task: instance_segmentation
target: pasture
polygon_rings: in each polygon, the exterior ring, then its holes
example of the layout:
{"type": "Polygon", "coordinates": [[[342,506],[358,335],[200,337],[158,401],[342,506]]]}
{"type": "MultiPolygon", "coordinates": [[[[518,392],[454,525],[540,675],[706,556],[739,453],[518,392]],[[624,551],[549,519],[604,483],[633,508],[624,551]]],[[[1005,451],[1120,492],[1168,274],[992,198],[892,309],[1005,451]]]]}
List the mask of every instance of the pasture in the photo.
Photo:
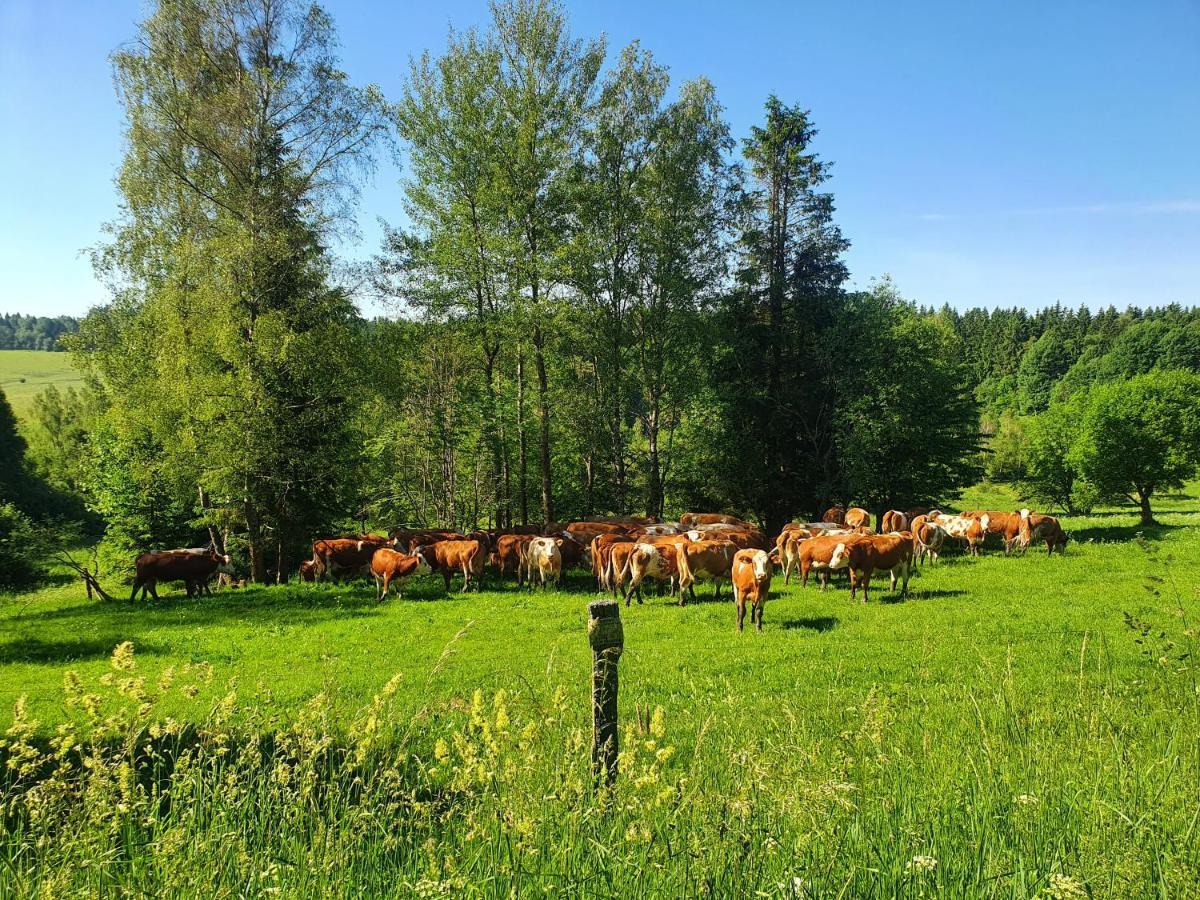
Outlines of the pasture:
{"type": "Polygon", "coordinates": [[[30,350],[0,350],[0,388],[7,397],[19,420],[24,417],[32,404],[34,396],[52,384],[62,391],[72,386],[78,387],[82,382],[81,375],[72,367],[68,353],[30,350]]]}
{"type": "MultiPolygon", "coordinates": [[[[408,585],[404,600],[376,604],[369,584],[250,588],[187,601],[177,589],[158,604],[87,603],[77,582],[0,600],[0,693],[5,727],[32,745],[56,732],[119,723],[113,734],[174,734],[202,760],[216,732],[227,745],[208,776],[227,786],[213,793],[195,773],[170,784],[198,809],[174,817],[151,797],[131,823],[110,811],[40,851],[40,867],[8,854],[8,893],[126,888],[165,894],[281,890],[288,895],[377,891],[405,896],[539,894],[717,896],[1191,896],[1200,891],[1200,705],[1194,656],[1200,509],[1194,489],[1163,504],[1162,524],[1139,543],[1131,509],[1064,520],[1072,539],[1065,557],[955,556],[920,572],[903,603],[880,587],[870,605],[851,604],[843,581],[827,592],[774,583],[763,634],[736,634],[729,599],[680,607],[662,597],[622,610],[627,646],[621,663],[622,777],[613,797],[595,797],[587,786],[589,652],[584,631],[590,579],[573,573],[569,591],[534,595],[511,587],[445,597],[438,576],[408,585]],[[288,747],[288,770],[325,784],[319,793],[289,795],[270,775],[288,747]],[[188,682],[139,697],[121,680],[132,671],[149,685],[188,682]],[[125,835],[114,849],[90,834],[101,822],[125,835]],[[99,709],[84,716],[77,696],[90,690],[99,709]],[[123,640],[133,643],[133,659],[109,657],[123,640]],[[12,724],[16,697],[27,696],[24,715],[12,724]],[[260,852],[279,862],[246,868],[260,852]]],[[[975,493],[963,505],[995,505],[1009,499],[975,493]]]]}

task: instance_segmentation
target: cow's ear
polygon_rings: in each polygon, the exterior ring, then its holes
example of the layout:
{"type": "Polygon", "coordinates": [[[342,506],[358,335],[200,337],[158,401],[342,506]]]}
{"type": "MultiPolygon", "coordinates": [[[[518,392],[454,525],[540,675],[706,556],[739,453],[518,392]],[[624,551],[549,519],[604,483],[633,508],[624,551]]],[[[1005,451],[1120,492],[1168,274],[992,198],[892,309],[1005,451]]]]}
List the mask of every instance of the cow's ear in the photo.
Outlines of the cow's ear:
{"type": "Polygon", "coordinates": [[[555,538],[554,540],[556,545],[561,548],[562,547],[564,542],[562,538],[555,538]]]}

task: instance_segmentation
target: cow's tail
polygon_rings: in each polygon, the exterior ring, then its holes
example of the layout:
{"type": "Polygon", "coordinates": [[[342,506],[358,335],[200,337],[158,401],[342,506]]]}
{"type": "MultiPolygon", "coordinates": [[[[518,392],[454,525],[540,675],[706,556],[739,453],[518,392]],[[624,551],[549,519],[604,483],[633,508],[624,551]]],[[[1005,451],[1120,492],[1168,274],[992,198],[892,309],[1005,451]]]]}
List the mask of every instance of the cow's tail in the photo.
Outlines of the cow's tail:
{"type": "Polygon", "coordinates": [[[679,573],[679,580],[681,591],[695,581],[688,559],[687,549],[686,545],[679,545],[676,550],[676,562],[679,573]]]}

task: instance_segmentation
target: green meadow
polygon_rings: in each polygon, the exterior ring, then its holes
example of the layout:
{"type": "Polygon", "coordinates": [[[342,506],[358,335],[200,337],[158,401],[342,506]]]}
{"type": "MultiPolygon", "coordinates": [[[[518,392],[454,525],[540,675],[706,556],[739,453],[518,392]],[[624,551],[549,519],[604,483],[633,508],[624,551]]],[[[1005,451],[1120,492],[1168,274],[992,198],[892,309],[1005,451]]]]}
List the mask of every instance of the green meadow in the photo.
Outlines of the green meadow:
{"type": "Polygon", "coordinates": [[[83,383],[80,374],[72,367],[68,353],[30,350],[0,350],[0,388],[7,397],[19,419],[25,416],[32,404],[34,397],[48,386],[53,385],[62,390],[83,383]]]}
{"type": "MultiPolygon", "coordinates": [[[[376,605],[368,583],[250,588],[190,601],[174,590],[157,604],[89,602],[65,575],[49,588],[0,600],[0,702],[8,735],[7,821],[17,824],[2,843],[4,894],[312,895],[480,896],[1194,896],[1200,892],[1200,701],[1194,657],[1200,505],[1194,490],[1161,503],[1160,526],[1142,535],[1131,509],[1066,520],[1072,540],[1064,557],[953,556],[919,572],[904,603],[878,583],[870,604],[850,603],[847,589],[774,585],[762,634],[736,632],[729,598],[679,607],[663,596],[622,610],[627,645],[621,662],[622,774],[612,794],[593,792],[588,773],[590,652],[584,635],[589,579],[573,574],[568,592],[531,593],[491,582],[483,593],[444,596],[438,577],[409,585],[403,600],[376,605]]],[[[975,491],[963,505],[1012,504],[1011,497],[975,491]]]]}

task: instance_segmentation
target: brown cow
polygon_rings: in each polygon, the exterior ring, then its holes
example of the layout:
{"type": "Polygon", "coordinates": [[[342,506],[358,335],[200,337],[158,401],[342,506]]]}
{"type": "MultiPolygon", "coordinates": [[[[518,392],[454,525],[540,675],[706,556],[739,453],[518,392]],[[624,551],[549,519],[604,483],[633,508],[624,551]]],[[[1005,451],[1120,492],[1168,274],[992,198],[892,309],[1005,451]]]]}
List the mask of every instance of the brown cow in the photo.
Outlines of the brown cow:
{"type": "Polygon", "coordinates": [[[737,612],[737,628],[739,632],[743,630],[744,615],[747,602],[751,604],[751,617],[757,631],[761,632],[763,611],[769,592],[772,575],[772,568],[766,552],[760,549],[742,549],[735,554],[731,569],[731,580],[737,612]]]}
{"type": "Polygon", "coordinates": [[[634,525],[594,522],[571,522],[558,531],[565,532],[568,536],[582,544],[589,544],[597,537],[604,535],[631,535],[641,533],[641,527],[634,525]]]}
{"type": "Polygon", "coordinates": [[[370,568],[376,582],[377,594],[377,602],[382,603],[389,591],[392,584],[396,585],[398,598],[402,600],[402,588],[405,581],[413,575],[423,576],[431,573],[432,569],[425,558],[421,549],[411,555],[402,553],[386,547],[375,550],[371,560],[370,568]]]}
{"type": "Polygon", "coordinates": [[[852,600],[856,598],[857,589],[861,584],[863,591],[863,603],[868,603],[870,578],[875,570],[886,570],[890,573],[892,591],[896,587],[898,575],[902,582],[901,597],[906,596],[911,569],[911,559],[913,550],[911,533],[903,532],[896,534],[865,536],[852,542],[840,545],[835,551],[831,563],[832,569],[845,564],[849,569],[852,600]]]}
{"type": "Polygon", "coordinates": [[[627,561],[629,578],[628,590],[625,595],[627,607],[632,595],[636,594],[639,604],[643,603],[641,588],[641,584],[647,577],[659,583],[666,581],[670,586],[670,593],[674,593],[675,580],[678,576],[678,543],[661,542],[656,544],[639,540],[627,561]]]}
{"type": "Polygon", "coordinates": [[[567,569],[583,565],[586,549],[586,545],[572,538],[568,533],[561,532],[550,537],[561,537],[565,539],[559,546],[562,561],[562,569],[563,573],[560,577],[560,584],[567,569]]]}
{"type": "Polygon", "coordinates": [[[733,558],[738,548],[732,542],[725,540],[703,540],[696,542],[688,542],[678,545],[677,554],[677,562],[679,570],[680,605],[685,605],[685,596],[689,595],[695,601],[694,583],[699,575],[707,575],[714,580],[714,599],[719,599],[720,582],[729,577],[733,558]]]}
{"type": "Polygon", "coordinates": [[[497,567],[501,578],[509,574],[515,574],[518,588],[523,584],[525,573],[525,551],[530,541],[534,539],[534,535],[524,534],[505,534],[497,537],[490,555],[490,562],[497,567]]]}
{"type": "Polygon", "coordinates": [[[880,533],[888,533],[908,530],[909,526],[909,520],[905,513],[898,510],[888,510],[881,517],[879,529],[880,533]]]}
{"type": "Polygon", "coordinates": [[[852,528],[869,527],[870,523],[870,515],[866,509],[859,507],[852,507],[846,511],[844,522],[847,528],[852,528]]]}
{"type": "Polygon", "coordinates": [[[699,525],[721,524],[738,526],[749,529],[755,527],[748,522],[738,517],[729,514],[688,512],[680,516],[679,523],[682,528],[689,529],[699,525]]]}
{"type": "Polygon", "coordinates": [[[452,540],[436,542],[424,548],[423,552],[428,563],[433,571],[440,571],[443,575],[446,591],[449,592],[452,575],[460,570],[464,578],[462,593],[466,593],[474,579],[477,587],[481,587],[482,578],[486,554],[480,542],[475,540],[452,540]]]}
{"type": "Polygon", "coordinates": [[[910,522],[918,516],[928,516],[930,512],[930,508],[917,506],[905,510],[905,516],[910,522]]]}
{"type": "Polygon", "coordinates": [[[591,541],[589,550],[591,569],[597,580],[597,591],[610,590],[611,580],[610,556],[612,545],[620,543],[632,543],[636,540],[628,534],[604,534],[598,536],[591,541]]]}
{"type": "Polygon", "coordinates": [[[741,530],[735,531],[705,534],[704,539],[718,539],[731,541],[737,545],[739,549],[757,549],[769,551],[772,545],[764,533],[757,530],[741,530]]]}
{"type": "Polygon", "coordinates": [[[367,574],[374,551],[383,547],[394,547],[394,540],[377,536],[369,536],[361,539],[343,538],[319,539],[313,543],[313,555],[311,562],[317,578],[332,577],[347,573],[351,576],[358,574],[367,574]]]}
{"type": "Polygon", "coordinates": [[[302,581],[309,582],[314,582],[318,574],[317,564],[310,560],[305,560],[300,563],[298,575],[302,581]]]}
{"type": "Polygon", "coordinates": [[[826,510],[822,517],[821,522],[831,524],[840,526],[845,524],[846,508],[840,505],[836,505],[826,510]]]}
{"type": "Polygon", "coordinates": [[[1030,513],[1028,517],[1028,529],[1024,536],[1020,535],[1014,538],[1012,546],[1023,554],[1031,543],[1046,542],[1048,556],[1053,554],[1055,549],[1059,550],[1060,555],[1064,553],[1068,538],[1056,517],[1034,513],[1030,513]]]}
{"type": "Polygon", "coordinates": [[[409,553],[416,546],[423,546],[441,539],[464,539],[463,535],[452,531],[436,529],[418,529],[394,528],[389,531],[388,537],[392,540],[392,547],[409,553]]]}
{"type": "Polygon", "coordinates": [[[149,594],[154,600],[158,600],[156,585],[158,581],[184,581],[186,594],[190,597],[201,592],[213,574],[219,571],[232,574],[230,557],[226,554],[219,554],[211,548],[183,549],[142,553],[135,559],[135,577],[130,598],[131,602],[141,588],[143,600],[149,594]]]}

